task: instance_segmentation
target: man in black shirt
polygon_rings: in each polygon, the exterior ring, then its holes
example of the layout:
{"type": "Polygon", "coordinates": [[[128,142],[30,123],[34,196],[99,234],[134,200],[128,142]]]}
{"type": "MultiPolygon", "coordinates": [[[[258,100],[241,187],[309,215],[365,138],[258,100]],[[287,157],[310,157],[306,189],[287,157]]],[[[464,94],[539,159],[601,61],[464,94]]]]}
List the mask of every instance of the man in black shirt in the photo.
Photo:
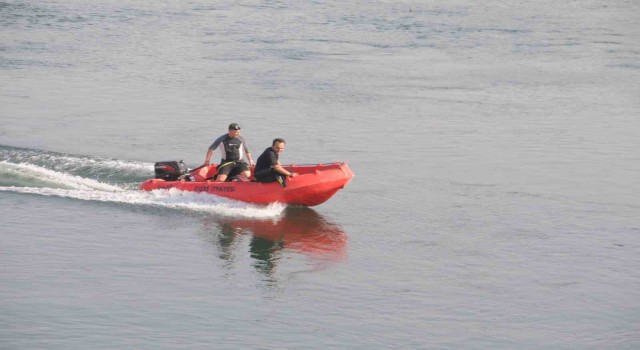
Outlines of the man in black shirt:
{"type": "Polygon", "coordinates": [[[280,137],[273,140],[272,146],[266,149],[260,156],[257,161],[254,171],[254,176],[258,182],[271,182],[278,181],[282,187],[286,187],[286,177],[290,176],[294,177],[298,175],[298,173],[288,171],[282,167],[279,161],[279,156],[284,150],[286,141],[280,137]]]}

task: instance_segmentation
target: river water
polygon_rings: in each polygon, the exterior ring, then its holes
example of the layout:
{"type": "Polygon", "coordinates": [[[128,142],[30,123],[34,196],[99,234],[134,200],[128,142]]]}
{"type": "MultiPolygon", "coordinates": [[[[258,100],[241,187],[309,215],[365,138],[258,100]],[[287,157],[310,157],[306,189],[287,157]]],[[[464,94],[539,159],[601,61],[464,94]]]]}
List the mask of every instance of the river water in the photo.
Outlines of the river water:
{"type": "Polygon", "coordinates": [[[636,1],[411,1],[86,1],[0,1],[0,348],[7,349],[634,349],[640,348],[640,59],[640,4],[636,1]],[[191,168],[202,164],[208,145],[232,122],[239,123],[255,158],[277,136],[288,140],[282,163],[347,162],[356,174],[350,185],[324,204],[311,208],[250,205],[210,196],[176,192],[142,193],[136,185],[153,174],[153,162],[183,159],[191,168]]]}

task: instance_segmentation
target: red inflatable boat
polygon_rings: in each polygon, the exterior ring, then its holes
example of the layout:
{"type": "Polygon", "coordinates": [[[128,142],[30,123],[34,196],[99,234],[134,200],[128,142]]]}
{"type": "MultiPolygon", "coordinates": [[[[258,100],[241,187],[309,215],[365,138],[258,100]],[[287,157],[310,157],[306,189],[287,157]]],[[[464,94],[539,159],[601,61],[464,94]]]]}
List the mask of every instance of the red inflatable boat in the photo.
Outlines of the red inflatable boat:
{"type": "Polygon", "coordinates": [[[299,176],[288,178],[286,187],[282,187],[278,182],[266,183],[253,182],[253,177],[244,181],[218,182],[212,181],[217,172],[215,164],[205,166],[189,171],[184,170],[184,162],[172,162],[160,162],[155,164],[156,178],[147,180],[140,185],[140,189],[147,191],[175,188],[184,191],[203,192],[236,200],[258,204],[265,204],[277,202],[287,204],[305,206],[313,206],[318,205],[328,200],[338,191],[346,186],[354,175],[346,163],[339,162],[327,164],[305,165],[284,165],[283,167],[291,172],[297,172],[299,176]]]}

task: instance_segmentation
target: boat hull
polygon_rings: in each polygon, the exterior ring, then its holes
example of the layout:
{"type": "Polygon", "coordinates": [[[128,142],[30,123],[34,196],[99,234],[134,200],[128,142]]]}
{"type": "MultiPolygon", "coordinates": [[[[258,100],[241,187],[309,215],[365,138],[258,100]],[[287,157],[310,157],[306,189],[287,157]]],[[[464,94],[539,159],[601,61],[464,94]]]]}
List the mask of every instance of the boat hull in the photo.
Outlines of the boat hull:
{"type": "Polygon", "coordinates": [[[215,175],[215,165],[200,168],[190,174],[196,181],[179,180],[175,181],[168,181],[161,179],[148,179],[140,185],[140,189],[147,191],[176,188],[183,191],[200,192],[219,196],[250,203],[261,204],[267,204],[276,202],[293,205],[308,206],[315,206],[325,202],[337,192],[348,184],[354,175],[346,163],[332,163],[330,164],[304,165],[292,165],[284,166],[288,171],[300,173],[299,176],[288,178],[286,187],[281,187],[278,182],[266,183],[261,183],[253,181],[217,182],[210,179],[215,175]]]}

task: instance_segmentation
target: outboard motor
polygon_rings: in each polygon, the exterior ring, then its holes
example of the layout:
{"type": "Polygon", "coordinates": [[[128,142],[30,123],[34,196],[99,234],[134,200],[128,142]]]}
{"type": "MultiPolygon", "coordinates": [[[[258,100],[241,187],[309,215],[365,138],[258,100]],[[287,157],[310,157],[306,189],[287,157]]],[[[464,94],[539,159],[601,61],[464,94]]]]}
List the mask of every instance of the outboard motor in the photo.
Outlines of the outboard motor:
{"type": "Polygon", "coordinates": [[[181,160],[179,161],[174,161],[156,162],[154,165],[155,174],[155,178],[162,179],[166,181],[177,181],[182,175],[186,174],[187,170],[184,162],[181,160]]]}

